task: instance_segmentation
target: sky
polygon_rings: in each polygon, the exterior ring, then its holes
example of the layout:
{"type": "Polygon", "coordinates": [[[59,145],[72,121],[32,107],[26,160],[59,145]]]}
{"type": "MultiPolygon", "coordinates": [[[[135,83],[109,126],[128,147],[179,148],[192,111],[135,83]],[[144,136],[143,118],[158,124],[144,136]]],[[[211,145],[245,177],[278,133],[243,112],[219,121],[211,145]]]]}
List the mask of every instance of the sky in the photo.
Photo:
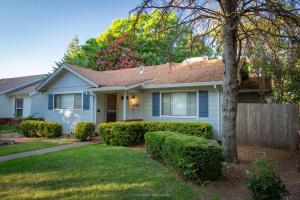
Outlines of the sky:
{"type": "Polygon", "coordinates": [[[55,62],[62,58],[71,39],[76,35],[78,36],[80,43],[84,43],[88,39],[92,37],[96,37],[110,27],[112,20],[129,16],[129,11],[133,9],[139,2],[139,0],[0,0],[0,78],[5,78],[22,76],[40,74],[51,72],[55,62]]]}

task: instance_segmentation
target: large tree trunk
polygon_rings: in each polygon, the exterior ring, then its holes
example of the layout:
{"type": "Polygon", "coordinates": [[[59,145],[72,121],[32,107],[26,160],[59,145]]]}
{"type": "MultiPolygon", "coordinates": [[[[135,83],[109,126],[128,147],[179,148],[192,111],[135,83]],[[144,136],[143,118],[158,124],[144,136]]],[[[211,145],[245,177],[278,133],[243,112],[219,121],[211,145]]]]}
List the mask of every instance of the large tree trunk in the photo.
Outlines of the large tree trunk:
{"type": "Polygon", "coordinates": [[[236,143],[236,118],[237,112],[238,90],[238,81],[237,72],[238,68],[237,61],[237,22],[238,18],[236,16],[236,0],[222,0],[221,3],[223,5],[224,13],[226,17],[223,19],[223,23],[222,32],[224,44],[224,57],[225,69],[224,76],[223,95],[224,93],[222,109],[223,113],[223,125],[222,123],[224,154],[227,162],[233,163],[237,163],[238,161],[236,143]]]}

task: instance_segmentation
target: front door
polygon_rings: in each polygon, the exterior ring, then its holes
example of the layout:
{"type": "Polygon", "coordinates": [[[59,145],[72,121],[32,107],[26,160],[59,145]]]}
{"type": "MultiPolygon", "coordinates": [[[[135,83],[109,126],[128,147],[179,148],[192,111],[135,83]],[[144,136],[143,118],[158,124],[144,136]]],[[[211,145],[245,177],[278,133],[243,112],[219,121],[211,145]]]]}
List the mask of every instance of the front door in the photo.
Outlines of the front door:
{"type": "Polygon", "coordinates": [[[114,122],[116,121],[117,109],[117,96],[114,94],[107,94],[107,107],[106,118],[106,122],[114,122]]]}

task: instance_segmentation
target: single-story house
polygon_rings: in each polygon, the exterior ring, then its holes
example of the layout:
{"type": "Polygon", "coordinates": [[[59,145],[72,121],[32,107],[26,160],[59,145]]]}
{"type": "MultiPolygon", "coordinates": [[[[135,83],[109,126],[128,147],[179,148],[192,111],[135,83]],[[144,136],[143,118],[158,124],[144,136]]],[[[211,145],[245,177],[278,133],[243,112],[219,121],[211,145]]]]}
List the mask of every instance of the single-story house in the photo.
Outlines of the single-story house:
{"type": "Polygon", "coordinates": [[[44,80],[45,76],[44,74],[40,75],[36,75],[20,77],[0,79],[0,118],[8,118],[21,117],[25,118],[31,116],[37,118],[44,118],[45,108],[44,95],[36,91],[35,88],[44,80]]]}
{"type": "MultiPolygon", "coordinates": [[[[224,67],[224,62],[220,59],[213,60],[191,61],[175,64],[172,63],[152,66],[101,72],[88,69],[67,64],[62,66],[44,80],[36,89],[36,92],[44,94],[45,108],[44,118],[49,121],[55,121],[63,125],[63,132],[68,133],[72,132],[77,122],[82,121],[88,121],[97,124],[104,122],[140,120],[149,121],[180,121],[207,122],[211,124],[216,137],[220,137],[222,118],[222,102],[224,67]]],[[[243,93],[245,103],[250,96],[252,103],[258,95],[258,89],[253,89],[247,90],[245,87],[243,93]]]]}

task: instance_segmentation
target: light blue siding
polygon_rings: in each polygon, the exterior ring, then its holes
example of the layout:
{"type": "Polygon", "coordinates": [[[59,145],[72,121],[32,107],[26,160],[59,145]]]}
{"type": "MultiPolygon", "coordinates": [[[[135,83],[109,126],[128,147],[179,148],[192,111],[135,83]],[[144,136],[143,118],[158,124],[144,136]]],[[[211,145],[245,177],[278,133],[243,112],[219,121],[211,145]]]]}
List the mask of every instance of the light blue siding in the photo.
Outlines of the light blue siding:
{"type": "Polygon", "coordinates": [[[22,94],[14,95],[0,95],[0,105],[1,103],[0,110],[0,118],[10,118],[14,117],[15,111],[15,99],[18,98],[22,98],[23,100],[23,117],[26,117],[34,115],[34,117],[40,118],[44,118],[45,110],[45,108],[44,95],[38,93],[32,96],[28,96],[27,94],[21,95],[22,94]]]}
{"type": "MultiPolygon", "coordinates": [[[[95,120],[94,118],[96,110],[94,106],[94,96],[88,99],[90,100],[90,110],[77,109],[79,110],[69,109],[60,109],[46,110],[46,120],[50,121],[54,121],[62,124],[63,128],[63,133],[66,134],[73,132],[75,126],[77,122],[84,122],[82,121],[94,122],[95,120]]],[[[88,91],[86,90],[91,87],[91,85],[77,76],[70,72],[64,71],[52,81],[52,83],[47,87],[46,98],[48,94],[65,93],[75,93],[88,91]]],[[[48,105],[45,106],[48,108],[48,105]]],[[[90,94],[93,95],[95,94],[90,94]]]]}
{"type": "Polygon", "coordinates": [[[221,107],[219,103],[219,95],[221,96],[221,92],[220,95],[219,93],[215,88],[211,87],[204,87],[198,88],[200,87],[196,88],[174,89],[151,90],[144,90],[143,97],[143,119],[146,121],[169,121],[190,122],[195,122],[197,121],[202,122],[206,122],[210,123],[213,127],[214,134],[217,139],[219,137],[220,129],[220,123],[219,125],[220,117],[220,111],[221,107]],[[170,117],[156,116],[152,116],[152,93],[155,92],[172,91],[170,92],[177,91],[197,91],[199,90],[207,90],[208,92],[208,117],[192,117],[188,118],[182,117],[170,117]]]}
{"type": "Polygon", "coordinates": [[[30,96],[31,102],[31,115],[34,115],[34,117],[39,118],[45,118],[45,102],[46,104],[44,97],[44,95],[40,93],[38,93],[32,96],[30,96]]]}
{"type": "Polygon", "coordinates": [[[11,106],[12,108],[11,101],[12,101],[11,98],[6,95],[0,95],[0,118],[7,118],[12,116],[12,115],[11,106]]]}

